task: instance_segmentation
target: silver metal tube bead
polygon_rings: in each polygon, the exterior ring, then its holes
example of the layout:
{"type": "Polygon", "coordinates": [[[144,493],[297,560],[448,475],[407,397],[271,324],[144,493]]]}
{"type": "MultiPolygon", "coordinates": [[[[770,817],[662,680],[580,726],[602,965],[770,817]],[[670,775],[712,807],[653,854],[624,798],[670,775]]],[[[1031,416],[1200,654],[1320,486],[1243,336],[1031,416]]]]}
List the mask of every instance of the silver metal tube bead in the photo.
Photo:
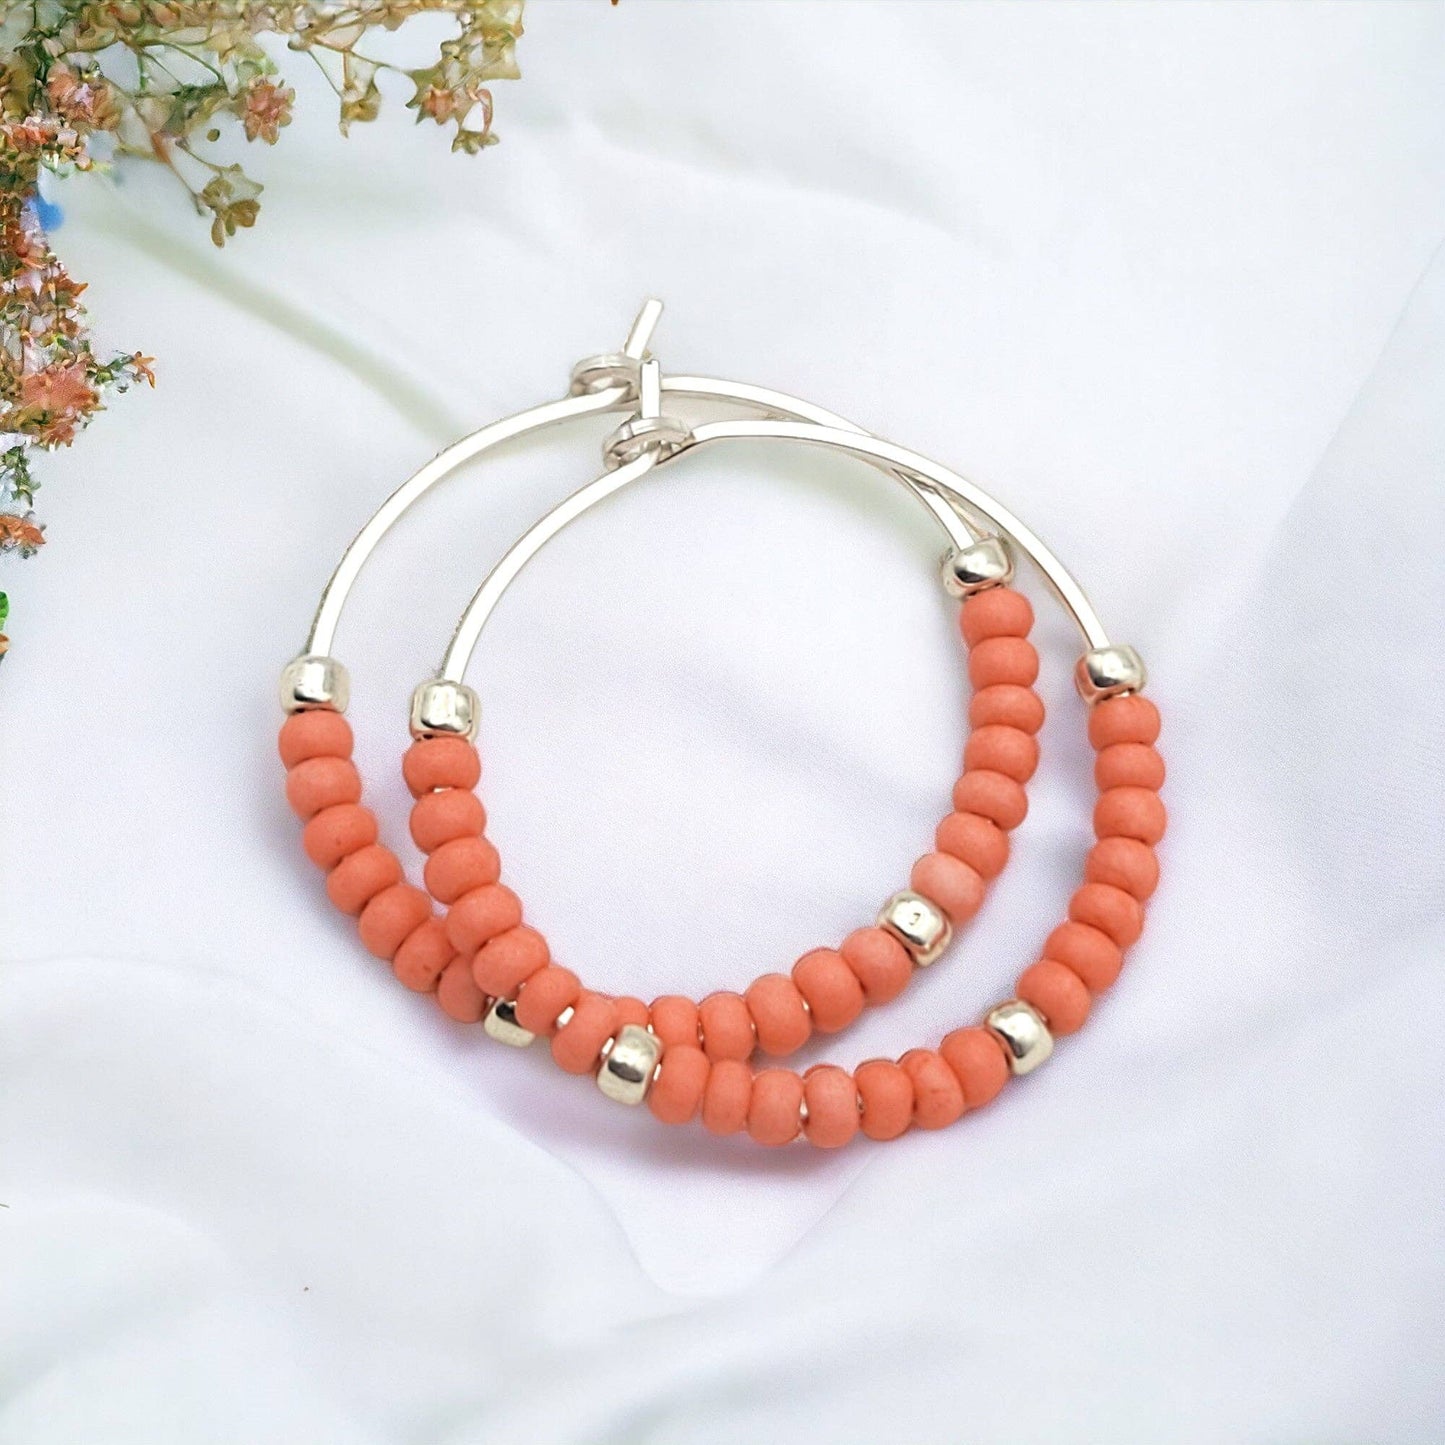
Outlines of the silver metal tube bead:
{"type": "Polygon", "coordinates": [[[1018,1000],[1010,1000],[994,1008],[986,1017],[985,1025],[1003,1044],[1011,1072],[1016,1075],[1027,1074],[1048,1060],[1053,1050],[1053,1037],[1042,1016],[1028,1003],[1018,1000]]]}
{"type": "Polygon", "coordinates": [[[904,889],[888,899],[877,917],[877,925],[898,939],[919,966],[928,966],[937,960],[947,948],[951,938],[951,925],[946,915],[939,906],[919,893],[904,889]]]}
{"type": "Polygon", "coordinates": [[[953,597],[964,598],[991,587],[1007,584],[1014,575],[1013,559],[1007,544],[997,536],[984,536],[967,548],[953,548],[942,560],[942,576],[945,588],[953,597]]]}
{"type": "Polygon", "coordinates": [[[628,1023],[604,1049],[596,1084],[602,1093],[614,1101],[631,1106],[639,1105],[644,1101],[654,1079],[663,1051],[662,1042],[648,1028],[628,1023]]]}
{"type": "Polygon", "coordinates": [[[344,713],[349,703],[350,681],[346,668],[334,658],[318,654],[304,654],[290,661],[283,670],[280,679],[280,701],[285,713],[292,714],[309,710],[328,710],[344,713]]]}
{"type": "Polygon", "coordinates": [[[1091,705],[1111,697],[1142,691],[1147,681],[1147,671],[1140,655],[1131,645],[1116,645],[1092,649],[1082,655],[1075,667],[1075,683],[1082,698],[1091,705]]]}

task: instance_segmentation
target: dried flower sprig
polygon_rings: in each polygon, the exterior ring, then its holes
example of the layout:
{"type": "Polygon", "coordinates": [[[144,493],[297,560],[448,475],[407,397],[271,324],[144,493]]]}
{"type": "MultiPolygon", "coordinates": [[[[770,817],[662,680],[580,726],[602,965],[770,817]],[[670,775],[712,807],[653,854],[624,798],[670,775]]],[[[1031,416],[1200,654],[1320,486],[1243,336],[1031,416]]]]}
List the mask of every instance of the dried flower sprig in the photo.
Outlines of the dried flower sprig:
{"type": "Polygon", "coordinates": [[[0,123],[0,447],[0,551],[30,556],[44,543],[43,531],[31,512],[36,486],[29,463],[29,449],[67,446],[100,406],[102,393],[112,386],[119,390],[138,380],[153,381],[149,359],[138,354],[118,355],[102,360],[92,349],[79,299],[84,287],[71,279],[51,249],[40,226],[34,202],[40,167],[83,167],[88,161],[79,133],[51,118],[0,123]]]}
{"type": "Polygon", "coordinates": [[[279,76],[262,40],[275,35],[318,67],[338,97],[340,128],[376,118],[383,100],[377,77],[395,71],[410,81],[415,118],[453,127],[452,150],[472,154],[495,142],[490,81],[518,76],[514,47],[522,31],[523,0],[359,0],[355,3],[261,3],[245,0],[33,0],[0,5],[0,554],[31,555],[45,540],[31,509],[37,485],[30,469],[30,450],[68,445],[100,408],[105,391],[154,380],[149,359],[137,353],[98,357],[92,349],[80,293],[51,248],[40,222],[38,186],[42,169],[64,174],[108,164],[117,156],[143,157],[165,165],[184,186],[218,246],[258,219],[262,187],[237,164],[224,164],[206,152],[231,123],[248,141],[274,145],[291,119],[295,93],[279,76]],[[405,69],[357,48],[381,31],[395,31],[424,12],[451,16],[458,27],[429,66],[405,69]]]}

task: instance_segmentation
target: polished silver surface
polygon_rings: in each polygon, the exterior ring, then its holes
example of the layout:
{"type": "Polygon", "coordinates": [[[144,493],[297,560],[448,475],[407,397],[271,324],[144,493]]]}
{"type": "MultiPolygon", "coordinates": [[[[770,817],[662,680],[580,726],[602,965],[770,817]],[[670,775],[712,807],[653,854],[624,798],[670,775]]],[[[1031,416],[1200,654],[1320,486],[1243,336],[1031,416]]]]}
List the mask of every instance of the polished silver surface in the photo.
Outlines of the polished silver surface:
{"type": "Polygon", "coordinates": [[[911,890],[903,890],[889,898],[878,915],[877,924],[902,942],[917,965],[927,966],[936,961],[946,949],[951,939],[951,925],[943,910],[926,897],[911,890]]]}
{"type": "Polygon", "coordinates": [[[653,418],[640,417],[623,423],[606,438],[603,444],[604,466],[610,471],[646,455],[656,460],[664,460],[683,448],[691,437],[691,431],[686,423],[675,417],[660,416],[653,418]]]}
{"type": "Polygon", "coordinates": [[[569,395],[573,397],[593,396],[613,390],[620,390],[628,401],[635,398],[637,390],[638,361],[618,352],[598,354],[578,362],[571,371],[569,382],[569,395]]]}
{"type": "Polygon", "coordinates": [[[289,714],[310,710],[329,710],[345,713],[350,697],[350,680],[346,668],[333,657],[308,653],[294,659],[283,669],[280,680],[280,699],[283,710],[289,714]]]}
{"type": "Polygon", "coordinates": [[[1142,691],[1147,681],[1147,672],[1141,656],[1128,644],[1092,648],[1080,658],[1075,669],[1075,682],[1080,695],[1091,705],[1110,697],[1142,691]]]}
{"type": "Polygon", "coordinates": [[[513,1047],[527,1047],[534,1041],[535,1035],[516,1021],[516,1004],[514,1000],[495,999],[483,1019],[484,1031],[495,1040],[513,1047]]]}
{"type": "Polygon", "coordinates": [[[647,455],[659,461],[672,456],[690,440],[691,432],[687,423],[676,417],[664,415],[662,409],[662,381],[659,363],[649,357],[639,368],[637,414],[617,427],[604,441],[602,451],[605,470],[610,471],[647,455]]]}
{"type": "MultiPolygon", "coordinates": [[[[957,551],[967,550],[977,539],[972,526],[963,520],[964,513],[981,516],[1008,536],[1033,559],[1089,644],[1107,647],[1108,637],[1081,588],[1040,540],[1004,507],[958,474],[910,450],[857,431],[805,421],[763,419],[712,422],[694,425],[689,440],[676,450],[675,460],[706,444],[727,440],[786,440],[836,450],[871,462],[892,477],[904,479],[940,521],[957,551]]],[[[484,580],[459,621],[444,658],[440,676],[462,681],[485,622],[526,564],[569,523],[650,470],[656,459],[646,455],[604,474],[572,494],[518,539],[484,580]]],[[[675,461],[655,461],[671,467],[675,461]]],[[[739,394],[757,388],[738,388],[739,394]]]]}
{"type": "Polygon", "coordinates": [[[600,354],[580,361],[572,370],[570,380],[570,396],[594,395],[615,388],[621,388],[629,401],[638,398],[641,389],[640,366],[648,357],[648,346],[663,311],[663,304],[655,298],[648,298],[633,323],[621,352],[600,354]]]}
{"type": "MultiPolygon", "coordinates": [[[[1091,647],[1108,646],[1108,638],[1093,608],[1077,582],[1042,540],[1006,507],[962,475],[914,451],[868,434],[789,421],[753,422],[744,420],[718,422],[695,427],[691,447],[729,438],[792,440],[846,452],[907,478],[927,492],[948,500],[945,504],[972,519],[974,535],[991,529],[1003,534],[1034,562],[1091,647]]],[[[955,547],[970,545],[954,538],[955,547]]]]}
{"type": "MultiPolygon", "coordinates": [[[[1020,520],[970,481],[913,453],[877,439],[825,408],[768,388],[705,377],[660,376],[658,390],[665,396],[734,404],[764,414],[764,420],[721,422],[694,426],[689,441],[676,449],[678,457],[700,444],[729,437],[783,438],[846,450],[908,486],[943,527],[955,551],[967,551],[984,532],[998,531],[1033,561],[1073,617],[1091,648],[1108,647],[1108,638],[1080,588],[1060,562],[1020,520]]],[[[365,564],[390,529],[422,495],[468,461],[509,441],[564,422],[636,406],[651,333],[661,313],[661,302],[649,301],[638,315],[622,351],[590,359],[578,368],[586,373],[571,394],[495,422],[441,451],[388,498],[348,547],[322,594],[305,649],[309,654],[330,655],[347,598],[365,564]]],[[[486,579],[459,623],[441,673],[442,679],[460,683],[484,621],[526,562],[569,521],[651,469],[659,457],[647,451],[570,497],[518,541],[486,579]]]]}
{"type": "Polygon", "coordinates": [[[1010,1000],[994,1008],[986,1017],[985,1026],[1003,1042],[1011,1073],[1023,1076],[1038,1067],[1052,1055],[1053,1038],[1042,1016],[1028,1003],[1018,1000],[1010,1000]]]}
{"type": "MultiPolygon", "coordinates": [[[[323,590],[305,647],[307,653],[330,654],[347,599],[367,561],[393,526],[430,489],[471,460],[506,442],[573,420],[628,408],[638,400],[640,370],[652,331],[661,313],[661,303],[650,299],[636,318],[624,350],[578,364],[580,368],[591,368],[589,383],[561,400],[544,403],[491,424],[445,448],[393,492],[350,543],[323,590]]],[[[859,427],[825,408],[768,388],[707,377],[661,377],[660,391],[682,398],[732,403],[776,417],[790,417],[862,433],[859,427]]],[[[948,503],[901,473],[892,474],[916,493],[948,531],[955,545],[967,546],[974,536],[948,503]]]]}
{"type": "Polygon", "coordinates": [[[421,496],[467,461],[503,443],[541,429],[583,416],[605,413],[629,403],[627,388],[615,387],[589,395],[550,402],[493,423],[447,447],[414,474],[386,500],[349,545],[323,591],[309,634],[307,652],[329,654],[334,644],[335,633],[347,599],[361,571],[387,533],[421,496]]]}
{"type": "Polygon", "coordinates": [[[1008,583],[1014,575],[1013,559],[1007,545],[1000,537],[984,536],[967,548],[952,550],[944,557],[941,570],[945,588],[952,596],[962,599],[988,588],[1008,583]]]}
{"type": "Polygon", "coordinates": [[[634,1023],[623,1027],[606,1050],[597,1075],[597,1085],[603,1094],[617,1102],[632,1106],[643,1103],[651,1086],[662,1052],[662,1042],[646,1028],[634,1023]]]}
{"type": "Polygon", "coordinates": [[[475,740],[480,718],[480,704],[476,692],[465,684],[436,680],[423,682],[414,690],[411,707],[410,730],[415,739],[453,735],[475,740]]]}

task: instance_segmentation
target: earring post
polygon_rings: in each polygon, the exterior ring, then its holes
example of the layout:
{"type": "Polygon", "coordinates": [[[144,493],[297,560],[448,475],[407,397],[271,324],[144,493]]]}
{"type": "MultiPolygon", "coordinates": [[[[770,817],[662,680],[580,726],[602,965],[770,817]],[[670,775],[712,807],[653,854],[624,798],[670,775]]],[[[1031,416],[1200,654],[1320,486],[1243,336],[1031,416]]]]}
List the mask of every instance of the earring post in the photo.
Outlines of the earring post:
{"type": "Polygon", "coordinates": [[[646,355],[650,341],[663,312],[664,307],[662,301],[656,298],[647,298],[633,322],[623,347],[623,355],[640,362],[646,355]]]}
{"type": "Polygon", "coordinates": [[[662,382],[660,364],[654,358],[641,363],[639,377],[639,416],[644,419],[659,419],[662,415],[662,382]]]}

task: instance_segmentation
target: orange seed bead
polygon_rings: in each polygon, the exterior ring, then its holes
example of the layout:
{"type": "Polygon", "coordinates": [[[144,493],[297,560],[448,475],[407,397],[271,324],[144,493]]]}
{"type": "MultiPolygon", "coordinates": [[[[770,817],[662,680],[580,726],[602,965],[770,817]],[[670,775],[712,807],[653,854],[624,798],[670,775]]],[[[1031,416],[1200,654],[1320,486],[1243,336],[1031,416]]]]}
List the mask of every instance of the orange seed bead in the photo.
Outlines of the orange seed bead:
{"type": "Polygon", "coordinates": [[[352,754],[353,740],[351,727],[342,715],[334,711],[319,709],[296,713],[286,718],[278,737],[278,748],[284,767],[289,770],[306,760],[317,757],[349,758],[352,754]]]}
{"type": "Polygon", "coordinates": [[[860,1127],[868,1138],[880,1141],[893,1139],[905,1133],[913,1122],[914,1088],[910,1075],[892,1060],[869,1060],[859,1065],[854,1074],[854,1081],[861,1104],[860,1127]]]}
{"type": "Polygon", "coordinates": [[[1088,733],[1091,746],[1100,750],[1111,745],[1128,742],[1153,744],[1160,734],[1160,717],[1157,707],[1143,695],[1131,694],[1104,700],[1095,705],[1089,713],[1088,733]]]}
{"type": "Polygon", "coordinates": [[[978,690],[1001,683],[1029,687],[1036,681],[1039,670],[1038,656],[1035,648],[1021,636],[995,636],[983,640],[973,647],[968,657],[968,673],[972,685],[978,690]]]}
{"type": "Polygon", "coordinates": [[[972,648],[987,639],[997,637],[1026,637],[1032,628],[1034,619],[1033,609],[1026,596],[1006,586],[988,588],[967,598],[960,607],[959,628],[966,642],[972,648]]]}
{"type": "Polygon", "coordinates": [[[712,1062],[703,1098],[702,1119],[705,1128],[711,1133],[721,1135],[737,1133],[747,1126],[752,1093],[752,1074],[747,1064],[737,1059],[725,1059],[712,1062]]]}
{"type": "Polygon", "coordinates": [[[1070,968],[1093,994],[1102,993],[1114,983],[1122,967],[1122,950],[1107,935],[1090,925],[1071,920],[1056,927],[1046,941],[1042,952],[1043,957],[1055,959],[1070,968]]]}
{"type": "Polygon", "coordinates": [[[360,777],[353,763],[347,759],[331,756],[317,756],[300,761],[286,776],[286,794],[288,802],[298,817],[305,822],[326,808],[359,802],[362,790],[360,777]]]}
{"type": "Polygon", "coordinates": [[[500,860],[496,848],[485,838],[474,835],[452,840],[441,845],[429,858],[424,869],[424,881],[429,892],[440,903],[451,904],[472,890],[495,883],[500,875],[500,860]]]}
{"type": "Polygon", "coordinates": [[[378,826],[374,813],[360,804],[345,803],[323,809],[306,823],[302,836],[303,848],[313,863],[324,869],[331,869],[349,855],[378,841],[378,826]]]}
{"type": "Polygon", "coordinates": [[[489,940],[518,926],[522,920],[522,907],[517,895],[503,885],[493,883],[474,890],[464,895],[451,906],[446,918],[446,928],[454,949],[469,956],[489,940]]]}
{"type": "Polygon", "coordinates": [[[860,1123],[860,1112],[857,1087],[852,1076],[844,1069],[829,1065],[820,1065],[808,1070],[803,1079],[803,1096],[807,1111],[804,1132],[808,1140],[817,1147],[829,1149],[844,1146],[856,1136],[860,1123]]]}
{"type": "Polygon", "coordinates": [[[1102,749],[1096,756],[1094,770],[1095,783],[1101,792],[1120,786],[1135,786],[1157,791],[1162,787],[1165,779],[1164,759],[1152,745],[1133,742],[1113,744],[1102,749]]]}
{"type": "Polygon", "coordinates": [[[944,1038],[939,1047],[939,1053],[959,1081],[966,1109],[980,1108],[998,1095],[1009,1077],[1009,1067],[1000,1043],[986,1028],[976,1026],[954,1030],[944,1038]]]}
{"type": "Polygon", "coordinates": [[[1070,920],[1093,926],[1105,934],[1122,949],[1130,947],[1141,935],[1143,924],[1143,908],[1130,893],[1108,884],[1084,883],[1071,897],[1068,912],[1070,920]]]}
{"type": "Polygon", "coordinates": [[[551,1033],[560,1013],[573,1006],[581,993],[580,981],[572,971],[557,965],[548,965],[529,977],[516,1000],[516,1016],[519,1023],[534,1034],[542,1035],[551,1033]]]}
{"type": "Polygon", "coordinates": [[[636,997],[623,995],[612,999],[618,1028],[631,1024],[646,1028],[649,1022],[650,1011],[645,1003],[636,997]]]}
{"type": "Polygon", "coordinates": [[[918,1127],[928,1130],[942,1128],[956,1121],[964,1113],[965,1101],[960,1081],[938,1052],[926,1049],[914,1049],[900,1057],[899,1066],[910,1076],[914,1091],[913,1121],[918,1127]]]}
{"type": "Polygon", "coordinates": [[[669,1051],[675,1047],[699,1047],[699,1010],[694,1000],[678,995],[661,996],[653,1001],[650,1011],[650,1020],[653,1031],[669,1051]]]}
{"type": "Polygon", "coordinates": [[[1027,782],[1035,773],[1039,759],[1039,745],[1032,735],[1015,727],[988,724],[973,731],[967,741],[964,753],[964,769],[989,770],[1002,773],[1021,783],[1027,782]]]}
{"type": "Polygon", "coordinates": [[[439,788],[471,789],[478,783],[481,770],[480,758],[474,746],[464,738],[456,735],[423,739],[413,743],[403,757],[403,776],[414,797],[439,788]]]}
{"type": "Polygon", "coordinates": [[[801,957],[792,969],[793,982],[810,1009],[814,1026],[822,1032],[831,1033],[844,1029],[860,1015],[865,1005],[863,988],[856,975],[836,950],[815,949],[801,957]]]}
{"type": "Polygon", "coordinates": [[[840,954],[858,979],[867,1002],[872,1005],[888,1002],[902,992],[911,977],[914,965],[902,943],[890,933],[876,926],[854,930],[840,945],[840,954]]]}
{"type": "Polygon", "coordinates": [[[1019,978],[1015,991],[1018,998],[1032,1005],[1044,1018],[1046,1025],[1054,1035],[1066,1035],[1077,1031],[1087,1019],[1091,1008],[1091,997],[1088,989],[1073,971],[1057,960],[1045,958],[1030,966],[1019,978]]]}
{"type": "Polygon", "coordinates": [[[542,935],[526,925],[518,925],[488,940],[477,952],[472,961],[473,973],[479,988],[493,997],[511,999],[526,980],[550,963],[550,951],[542,935]]]}
{"type": "Polygon", "coordinates": [[[780,1057],[789,1054],[803,1045],[812,1034],[812,1023],[803,996],[790,978],[780,972],[761,975],[746,991],[745,998],[755,1026],[758,1046],[764,1053],[780,1057]]]}
{"type": "Polygon", "coordinates": [[[481,835],[486,823],[486,812],[481,800],[469,789],[445,789],[424,794],[414,803],[410,817],[410,829],[413,840],[422,852],[430,854],[446,843],[459,838],[481,835]]]}
{"type": "Polygon", "coordinates": [[[551,1040],[551,1054],[558,1065],[566,1073],[577,1075],[595,1072],[602,1047],[618,1028],[615,1008],[611,1000],[600,994],[584,992],[574,1004],[572,1018],[555,1033],[551,1040]]]}
{"type": "Polygon", "coordinates": [[[750,1058],[756,1045],[752,1016],[744,997],[729,991],[719,991],[705,997],[698,1006],[704,1051],[712,1061],[740,1061],[750,1058]]]}
{"type": "Polygon", "coordinates": [[[400,862],[392,852],[383,845],[374,844],[362,848],[344,858],[329,874],[326,883],[327,895],[339,910],[350,915],[359,915],[369,901],[383,890],[400,882],[403,876],[400,862]]]}
{"type": "Polygon", "coordinates": [[[429,993],[436,989],[441,975],[456,955],[447,937],[443,921],[436,917],[431,917],[405,939],[394,955],[392,965],[396,977],[408,988],[417,992],[429,993]]]}
{"type": "Polygon", "coordinates": [[[987,881],[997,877],[1005,865],[1009,854],[1008,835],[990,819],[974,813],[952,813],[939,824],[934,838],[937,850],[950,854],[971,867],[987,881]]]}
{"type": "Polygon", "coordinates": [[[438,981],[436,992],[439,1005],[448,1016],[460,1023],[476,1023],[482,1018],[488,1008],[488,1001],[476,983],[468,960],[457,956],[443,971],[438,981]]]}
{"type": "Polygon", "coordinates": [[[1086,857],[1085,876],[1088,881],[1109,884],[1124,889],[1141,902],[1147,900],[1156,889],[1159,878],[1159,866],[1152,849],[1135,838],[1111,837],[1097,841],[1086,857]]]}
{"type": "Polygon", "coordinates": [[[397,883],[375,895],[362,910],[358,922],[358,932],[364,946],[375,956],[389,962],[408,936],[432,916],[432,901],[426,893],[410,884],[397,883]]]}
{"type": "Polygon", "coordinates": [[[1028,812],[1027,794],[1019,783],[1006,775],[990,770],[964,772],[955,785],[953,795],[953,806],[957,812],[972,812],[989,819],[1007,832],[1021,824],[1028,812]]]}
{"type": "Polygon", "coordinates": [[[974,693],[969,704],[969,722],[972,727],[979,728],[992,725],[1009,726],[1031,735],[1040,731],[1045,719],[1045,706],[1033,689],[1015,684],[1000,683],[991,685],[974,693]]]}
{"type": "Polygon", "coordinates": [[[754,1141],[765,1146],[778,1147],[793,1142],[800,1130],[800,1111],[803,1100],[803,1081],[795,1071],[779,1068],[768,1068],[760,1071],[753,1077],[747,1115],[747,1131],[754,1141]]]}
{"type": "Polygon", "coordinates": [[[1131,837],[1151,846],[1156,845],[1165,833],[1167,818],[1163,803],[1153,791],[1137,787],[1114,787],[1101,794],[1095,805],[1093,822],[1096,836],[1102,838],[1116,836],[1131,837]]]}
{"type": "Polygon", "coordinates": [[[916,862],[911,872],[910,887],[939,906],[955,926],[965,922],[977,912],[983,901],[986,891],[986,882],[980,873],[968,864],[947,853],[938,852],[925,855],[916,862]]]}
{"type": "Polygon", "coordinates": [[[694,1045],[680,1044],[665,1046],[658,1073],[647,1096],[648,1107],[654,1116],[665,1124],[678,1125],[691,1122],[701,1106],[712,1066],[702,1050],[694,1045]]]}

